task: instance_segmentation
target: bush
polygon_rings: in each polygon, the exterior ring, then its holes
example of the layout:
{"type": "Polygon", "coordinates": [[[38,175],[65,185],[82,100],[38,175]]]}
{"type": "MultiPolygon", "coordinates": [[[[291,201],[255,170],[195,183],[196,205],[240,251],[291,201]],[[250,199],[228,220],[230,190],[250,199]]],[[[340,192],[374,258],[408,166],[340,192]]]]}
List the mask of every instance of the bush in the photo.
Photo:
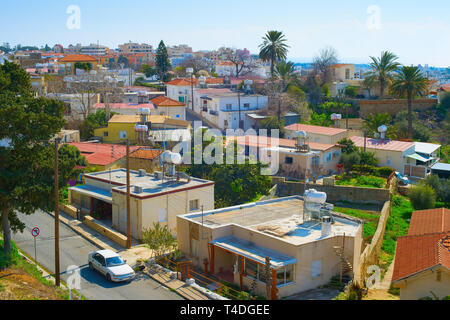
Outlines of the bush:
{"type": "Polygon", "coordinates": [[[372,176],[360,176],[356,179],[357,181],[357,185],[362,186],[370,186],[378,188],[383,188],[385,185],[385,181],[384,179],[372,176]]]}
{"type": "Polygon", "coordinates": [[[360,157],[360,160],[361,164],[369,165],[374,166],[378,165],[379,161],[374,152],[366,151],[361,150],[359,153],[360,157]]]}
{"type": "Polygon", "coordinates": [[[377,168],[374,167],[370,165],[364,164],[360,165],[355,165],[353,166],[353,170],[364,174],[369,174],[371,175],[375,173],[377,169],[377,168]]]}
{"type": "Polygon", "coordinates": [[[409,198],[415,210],[420,210],[431,209],[435,207],[436,199],[436,193],[433,188],[427,185],[419,185],[411,189],[409,194],[409,198]]]}
{"type": "Polygon", "coordinates": [[[379,168],[375,168],[375,172],[374,174],[380,177],[387,178],[395,171],[393,168],[387,167],[377,167],[379,168]]]}
{"type": "Polygon", "coordinates": [[[343,153],[341,156],[341,162],[343,165],[346,171],[350,171],[352,170],[354,165],[358,165],[360,162],[360,157],[358,153],[356,152],[352,152],[354,153],[346,154],[348,153],[343,153]]]}

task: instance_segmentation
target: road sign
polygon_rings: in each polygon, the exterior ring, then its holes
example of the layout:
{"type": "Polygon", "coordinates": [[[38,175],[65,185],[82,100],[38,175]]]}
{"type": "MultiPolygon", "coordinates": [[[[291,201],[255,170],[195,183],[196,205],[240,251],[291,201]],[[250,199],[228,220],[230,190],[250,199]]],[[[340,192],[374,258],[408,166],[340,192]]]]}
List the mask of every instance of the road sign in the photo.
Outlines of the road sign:
{"type": "Polygon", "coordinates": [[[40,229],[36,227],[32,229],[32,233],[31,231],[33,237],[35,238],[39,235],[40,231],[40,229]]]}

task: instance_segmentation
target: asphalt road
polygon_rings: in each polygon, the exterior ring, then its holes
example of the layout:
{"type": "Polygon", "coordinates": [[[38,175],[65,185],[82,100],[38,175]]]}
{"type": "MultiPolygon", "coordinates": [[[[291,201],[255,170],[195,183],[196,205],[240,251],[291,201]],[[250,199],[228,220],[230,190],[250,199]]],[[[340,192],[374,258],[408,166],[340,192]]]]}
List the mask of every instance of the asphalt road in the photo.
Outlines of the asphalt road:
{"type": "MultiPolygon", "coordinates": [[[[66,272],[70,266],[77,266],[80,270],[81,280],[81,288],[80,292],[89,300],[183,300],[183,298],[166,288],[147,276],[140,274],[130,283],[115,283],[109,282],[100,273],[90,270],[87,264],[87,257],[90,252],[100,250],[98,248],[77,234],[71,229],[60,222],[60,263],[61,279],[66,282],[69,276],[66,272]]],[[[20,220],[26,224],[26,228],[23,233],[18,233],[13,235],[13,239],[18,247],[34,258],[34,240],[31,234],[32,227],[37,227],[41,230],[36,242],[37,246],[37,261],[49,271],[54,272],[55,268],[54,255],[54,218],[48,214],[41,211],[37,211],[32,215],[28,216],[21,214],[19,216],[20,220]]]]}

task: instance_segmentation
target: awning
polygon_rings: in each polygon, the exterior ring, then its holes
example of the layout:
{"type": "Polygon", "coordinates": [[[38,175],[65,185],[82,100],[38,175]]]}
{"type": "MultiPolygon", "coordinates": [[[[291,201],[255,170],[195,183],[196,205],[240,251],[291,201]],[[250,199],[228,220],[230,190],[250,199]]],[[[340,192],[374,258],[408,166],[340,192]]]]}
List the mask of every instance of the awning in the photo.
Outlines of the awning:
{"type": "Polygon", "coordinates": [[[218,247],[257,262],[264,265],[266,257],[270,257],[271,261],[271,267],[275,269],[285,266],[290,265],[297,263],[297,260],[294,258],[280,253],[270,249],[258,246],[245,240],[244,240],[231,236],[228,237],[220,238],[212,241],[211,244],[218,247]]]}
{"type": "Polygon", "coordinates": [[[426,158],[416,153],[414,154],[409,155],[406,157],[423,162],[427,162],[431,160],[431,158],[426,158]]]}
{"type": "Polygon", "coordinates": [[[432,170],[441,171],[450,171],[450,164],[442,163],[437,163],[431,167],[432,170]]]}
{"type": "Polygon", "coordinates": [[[87,185],[81,185],[83,186],[78,186],[69,188],[69,190],[71,190],[90,197],[103,201],[107,203],[112,204],[112,195],[109,191],[91,186],[87,185]]]}

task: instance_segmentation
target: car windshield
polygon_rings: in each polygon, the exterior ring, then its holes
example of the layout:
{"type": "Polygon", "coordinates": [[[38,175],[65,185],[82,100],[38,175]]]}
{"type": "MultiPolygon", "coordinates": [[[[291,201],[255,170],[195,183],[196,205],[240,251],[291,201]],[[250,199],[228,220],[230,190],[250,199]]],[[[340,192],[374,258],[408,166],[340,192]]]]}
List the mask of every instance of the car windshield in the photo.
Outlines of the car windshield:
{"type": "Polygon", "coordinates": [[[110,267],[119,266],[125,264],[125,261],[120,257],[114,257],[110,258],[107,258],[107,266],[110,267]]]}

